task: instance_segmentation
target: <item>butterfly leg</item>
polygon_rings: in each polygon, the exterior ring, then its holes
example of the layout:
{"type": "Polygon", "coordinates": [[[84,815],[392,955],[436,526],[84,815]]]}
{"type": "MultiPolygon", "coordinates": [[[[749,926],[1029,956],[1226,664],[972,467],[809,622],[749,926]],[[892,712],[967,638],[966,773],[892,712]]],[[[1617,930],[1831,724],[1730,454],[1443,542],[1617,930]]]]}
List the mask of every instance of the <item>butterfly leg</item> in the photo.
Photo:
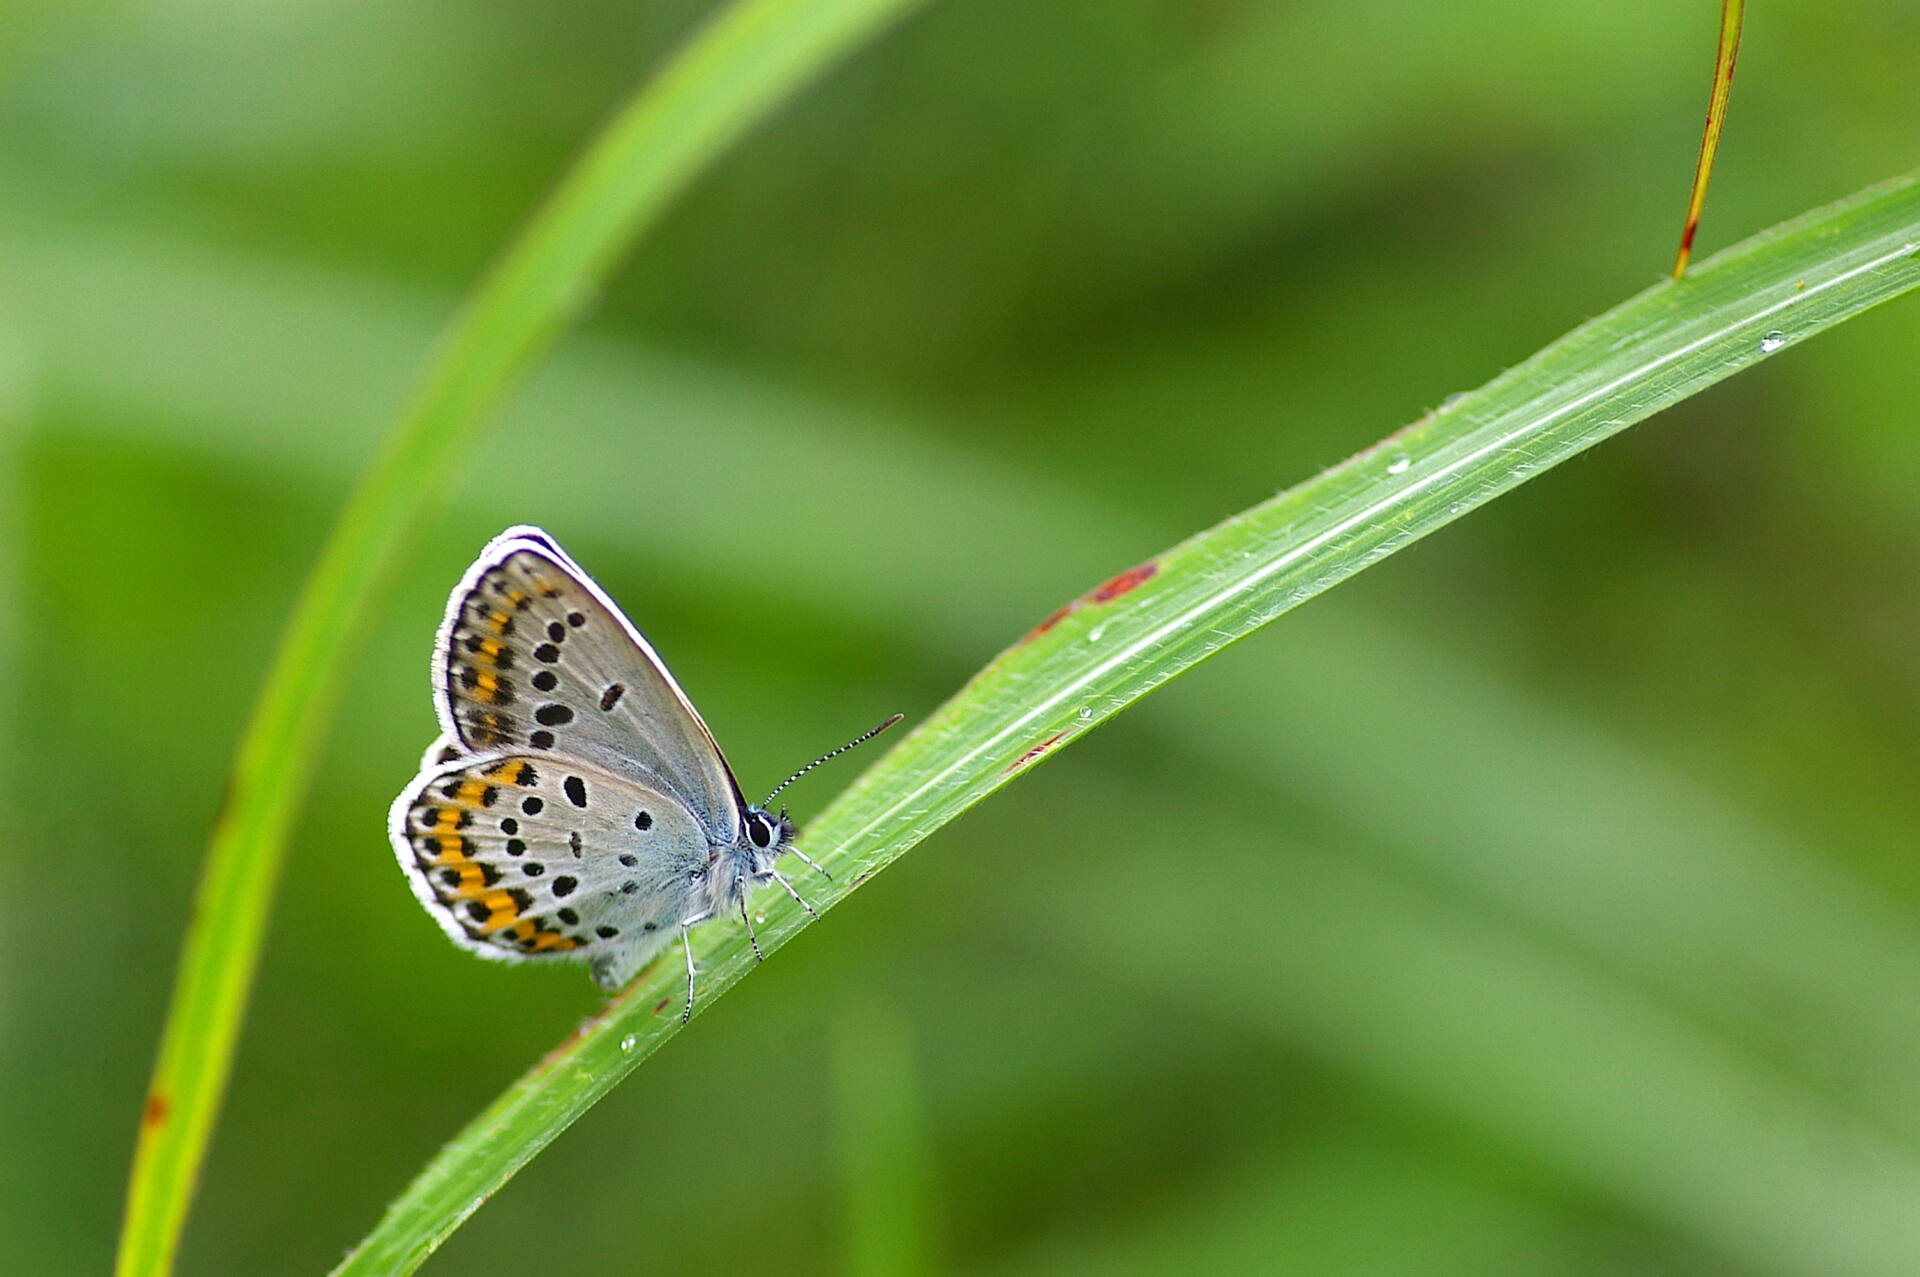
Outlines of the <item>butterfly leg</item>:
{"type": "Polygon", "coordinates": [[[713,910],[709,910],[683,920],[680,924],[682,942],[687,974],[687,994],[682,1019],[683,1026],[689,1021],[694,1003],[696,988],[696,974],[692,955],[689,928],[712,917],[713,910]]]}
{"type": "Polygon", "coordinates": [[[748,933],[751,945],[756,958],[756,962],[764,962],[764,956],[758,943],[756,934],[746,906],[746,894],[743,890],[737,894],[737,902],[739,907],[740,915],[748,933]]]}
{"type": "Polygon", "coordinates": [[[785,849],[800,858],[804,863],[830,881],[834,880],[831,874],[797,847],[789,846],[785,849]]]}
{"type": "Polygon", "coordinates": [[[695,970],[691,953],[690,938],[683,923],[682,930],[683,952],[685,956],[687,976],[687,988],[682,1020],[683,1027],[689,1021],[694,1002],[696,986],[695,970]]]}
{"type": "Polygon", "coordinates": [[[769,869],[768,873],[809,915],[817,921],[819,916],[811,906],[797,891],[785,877],[776,871],[769,869]]]}

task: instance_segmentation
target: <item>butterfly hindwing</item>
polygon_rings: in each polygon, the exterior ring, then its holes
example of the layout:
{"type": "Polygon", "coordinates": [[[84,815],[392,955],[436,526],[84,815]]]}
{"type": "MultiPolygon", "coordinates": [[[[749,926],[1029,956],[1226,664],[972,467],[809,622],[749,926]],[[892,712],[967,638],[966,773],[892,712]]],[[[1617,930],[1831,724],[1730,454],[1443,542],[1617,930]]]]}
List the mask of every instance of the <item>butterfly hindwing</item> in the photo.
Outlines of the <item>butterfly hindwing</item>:
{"type": "Polygon", "coordinates": [[[523,753],[490,752],[430,765],[394,802],[389,823],[393,847],[420,901],[455,941],[473,952],[505,960],[552,957],[589,960],[600,982],[627,978],[678,934],[678,925],[698,909],[696,883],[709,858],[705,834],[691,813],[670,795],[587,762],[523,753]]]}
{"type": "Polygon", "coordinates": [[[631,775],[681,799],[717,846],[736,839],[744,803],[731,773],[710,733],[650,647],[616,607],[542,531],[518,527],[494,538],[451,597],[435,660],[436,704],[450,744],[470,753],[510,751],[589,762],[614,775],[631,775]]]}
{"type": "Polygon", "coordinates": [[[423,773],[466,756],[465,751],[448,736],[443,733],[433,741],[423,754],[419,770],[423,773]]]}

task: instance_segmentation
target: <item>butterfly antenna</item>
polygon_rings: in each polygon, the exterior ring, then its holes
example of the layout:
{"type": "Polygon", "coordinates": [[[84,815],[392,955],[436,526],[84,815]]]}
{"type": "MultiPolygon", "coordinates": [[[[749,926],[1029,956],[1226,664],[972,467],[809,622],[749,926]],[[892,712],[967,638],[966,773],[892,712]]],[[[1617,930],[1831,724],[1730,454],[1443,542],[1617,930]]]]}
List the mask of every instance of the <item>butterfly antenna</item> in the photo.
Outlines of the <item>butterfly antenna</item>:
{"type": "Polygon", "coordinates": [[[881,723],[845,744],[825,754],[795,772],[773,790],[761,804],[764,809],[782,792],[796,781],[821,765],[871,739],[901,721],[904,715],[897,712],[881,723]]]}

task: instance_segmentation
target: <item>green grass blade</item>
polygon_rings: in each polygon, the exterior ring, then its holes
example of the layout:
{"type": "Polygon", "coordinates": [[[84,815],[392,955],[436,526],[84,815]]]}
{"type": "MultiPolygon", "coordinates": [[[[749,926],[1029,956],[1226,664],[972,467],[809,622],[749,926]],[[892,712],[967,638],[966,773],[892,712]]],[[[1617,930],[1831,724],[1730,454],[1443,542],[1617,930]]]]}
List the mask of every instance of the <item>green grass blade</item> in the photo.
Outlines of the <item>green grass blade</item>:
{"type": "Polygon", "coordinates": [[[617,255],[656,214],[750,126],[913,0],[743,0],[712,20],[619,112],[455,319],[377,461],[356,490],[306,585],[237,754],[228,798],[216,824],[187,931],[172,1002],[139,1131],[117,1266],[122,1277],[169,1272],[231,1064],[289,828],[305,791],[358,627],[399,546],[446,490],[486,411],[592,291],[617,255]]]}
{"type": "Polygon", "coordinates": [[[1744,0],[1723,0],[1721,23],[1708,107],[1682,234],[1671,274],[1677,279],[1684,276],[1690,259],[1724,125],[1743,24],[1744,0]]]}
{"type": "Polygon", "coordinates": [[[845,1193],[843,1214],[848,1277],[907,1277],[941,1270],[934,1257],[932,1176],[911,1025],[897,1010],[861,1002],[843,1009],[835,1025],[832,1055],[837,1123],[845,1193]]]}
{"type": "MultiPolygon", "coordinates": [[[[1663,282],[1565,336],[1524,363],[1344,463],[1204,533],[1083,597],[996,660],[829,806],[806,830],[807,845],[836,875],[812,901],[821,914],[943,823],[1093,726],[1227,644],[1525,480],[1755,362],[1920,284],[1920,183],[1910,176],[1869,190],[1761,235],[1708,261],[1683,282],[1663,282]]],[[[507,1179],[680,1028],[677,968],[663,963],[620,996],[489,1106],[433,1160],[337,1273],[408,1272],[507,1179]]],[[[704,1008],[752,967],[743,933],[715,927],[698,935],[704,1008]]],[[[790,900],[769,900],[760,945],[772,952],[810,922],[790,900]]]]}

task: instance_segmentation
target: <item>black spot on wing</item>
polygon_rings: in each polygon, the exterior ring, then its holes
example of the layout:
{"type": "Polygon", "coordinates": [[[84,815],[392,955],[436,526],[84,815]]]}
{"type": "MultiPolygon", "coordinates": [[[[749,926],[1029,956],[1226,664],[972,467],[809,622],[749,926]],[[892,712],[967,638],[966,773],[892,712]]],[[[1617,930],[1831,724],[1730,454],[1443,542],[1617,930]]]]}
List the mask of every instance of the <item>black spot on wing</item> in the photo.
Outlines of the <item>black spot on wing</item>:
{"type": "Polygon", "coordinates": [[[481,708],[467,710],[462,720],[465,725],[465,735],[476,747],[489,747],[512,743],[518,725],[512,716],[494,709],[481,708]]]}

